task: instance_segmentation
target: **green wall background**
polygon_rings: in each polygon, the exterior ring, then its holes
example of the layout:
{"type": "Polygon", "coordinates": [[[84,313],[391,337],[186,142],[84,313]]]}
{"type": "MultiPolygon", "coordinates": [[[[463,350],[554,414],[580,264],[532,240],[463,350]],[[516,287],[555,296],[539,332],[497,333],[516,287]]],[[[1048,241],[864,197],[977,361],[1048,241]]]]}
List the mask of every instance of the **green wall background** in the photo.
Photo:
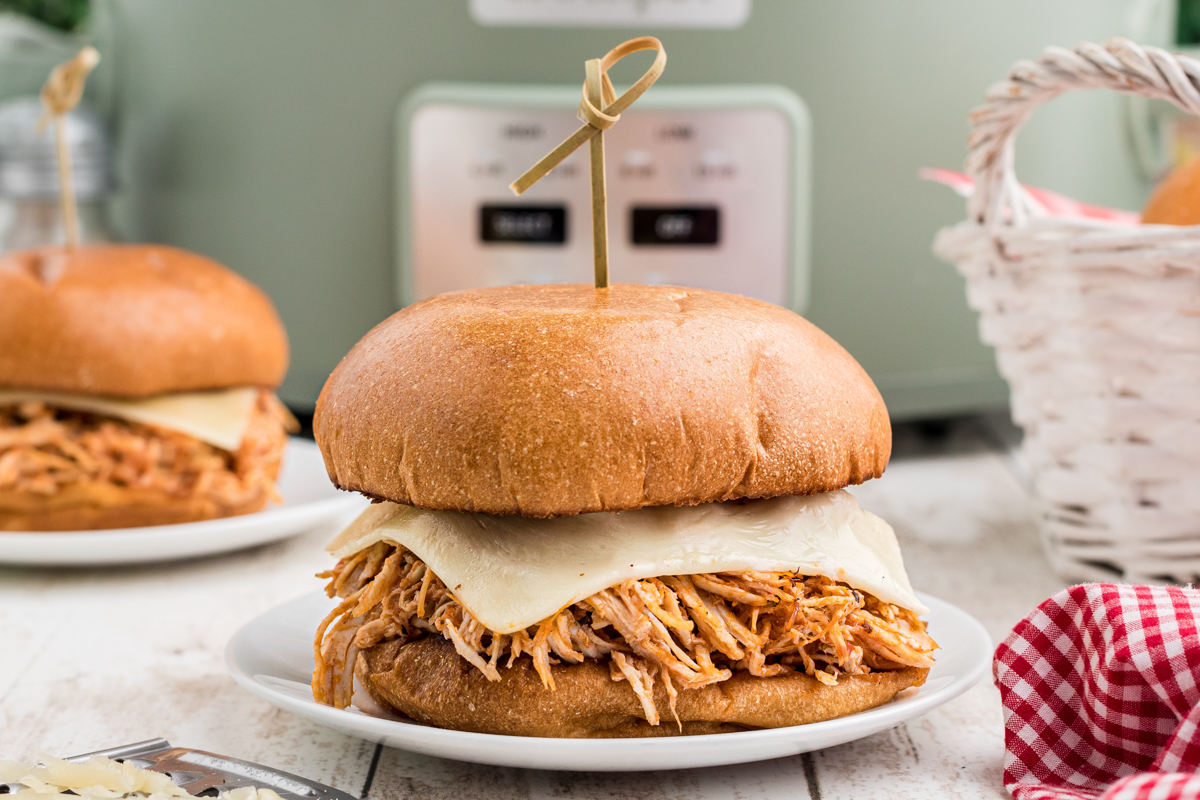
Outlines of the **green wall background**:
{"type": "MultiPolygon", "coordinates": [[[[963,218],[964,202],[943,187],[923,184],[914,176],[921,165],[959,168],[965,155],[966,114],[1016,59],[1036,56],[1044,46],[1128,34],[1132,0],[852,0],[756,0],[748,25],[733,31],[482,28],[470,19],[465,0],[106,0],[116,38],[106,46],[116,92],[110,109],[120,144],[119,170],[124,188],[114,208],[119,226],[129,238],[174,243],[218,258],[263,286],[274,298],[290,331],[295,359],[282,396],[297,406],[311,405],[329,371],[362,334],[393,311],[393,115],[406,92],[426,80],[575,83],[582,80],[582,61],[637,33],[655,33],[671,56],[663,83],[770,82],[789,86],[809,103],[814,123],[812,300],[808,316],[846,346],[876,379],[896,417],[1003,405],[1007,392],[978,336],[957,272],[930,255],[935,230],[963,218]]],[[[1021,179],[1094,201],[1137,209],[1148,191],[1126,153],[1118,98],[1095,94],[1063,99],[1037,116],[1019,143],[1021,179]]],[[[614,77],[634,77],[641,63],[614,77]]]]}

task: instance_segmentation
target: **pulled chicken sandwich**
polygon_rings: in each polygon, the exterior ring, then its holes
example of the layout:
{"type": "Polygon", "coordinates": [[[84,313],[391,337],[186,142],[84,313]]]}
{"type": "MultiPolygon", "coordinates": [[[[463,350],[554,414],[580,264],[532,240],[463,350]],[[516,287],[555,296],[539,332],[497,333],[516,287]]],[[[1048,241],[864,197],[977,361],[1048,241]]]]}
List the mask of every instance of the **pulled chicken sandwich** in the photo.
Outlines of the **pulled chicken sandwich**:
{"type": "Polygon", "coordinates": [[[287,368],[287,337],[270,301],[262,291],[221,265],[186,251],[161,246],[89,245],[77,249],[47,248],[10,254],[0,259],[0,531],[98,529],[185,522],[254,512],[276,497],[275,482],[293,418],[273,392],[287,368]]]}
{"type": "Polygon", "coordinates": [[[317,701],[346,708],[358,683],[378,706],[439,727],[515,735],[589,737],[708,733],[808,723],[873,707],[924,681],[937,648],[919,616],[926,611],[910,587],[893,531],[841,488],[882,474],[890,451],[890,427],[882,400],[857,363],[818,329],[787,310],[742,297],[674,287],[558,285],[477,290],[441,295],[406,308],[370,332],[333,372],[318,401],[314,430],[333,481],[378,500],[329,546],[338,564],[321,575],[335,604],[315,632],[313,690],[317,701]]]}

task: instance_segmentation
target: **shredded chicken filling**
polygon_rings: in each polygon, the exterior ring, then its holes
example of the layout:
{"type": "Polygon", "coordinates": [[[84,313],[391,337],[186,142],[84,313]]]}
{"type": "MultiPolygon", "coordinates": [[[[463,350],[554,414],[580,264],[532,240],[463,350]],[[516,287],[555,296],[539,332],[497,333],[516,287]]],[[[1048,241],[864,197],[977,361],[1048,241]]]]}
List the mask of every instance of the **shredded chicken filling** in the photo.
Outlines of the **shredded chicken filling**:
{"type": "Polygon", "coordinates": [[[67,485],[91,482],[129,488],[156,490],[178,497],[203,497],[225,506],[237,506],[261,496],[264,491],[274,497],[274,483],[293,417],[271,392],[261,392],[237,452],[220,449],[182,433],[85,412],[62,409],[34,401],[0,407],[0,492],[13,490],[51,496],[67,485]]]}
{"type": "Polygon", "coordinates": [[[478,622],[419,557],[401,546],[382,541],[345,559],[319,577],[329,579],[327,594],[342,600],[320,625],[315,638],[314,698],[341,709],[349,705],[353,691],[353,668],[359,652],[385,641],[439,635],[452,642],[458,654],[491,680],[500,680],[500,668],[528,656],[547,690],[556,687],[551,665],[581,663],[588,658],[607,664],[614,681],[628,681],[641,703],[647,722],[658,725],[660,716],[654,700],[654,685],[661,682],[673,714],[678,692],[725,681],[741,670],[759,678],[802,672],[832,686],[841,676],[912,667],[931,667],[936,645],[914,613],[832,580],[786,572],[747,572],[704,574],[628,580],[593,595],[528,628],[509,634],[495,633],[478,622]]]}

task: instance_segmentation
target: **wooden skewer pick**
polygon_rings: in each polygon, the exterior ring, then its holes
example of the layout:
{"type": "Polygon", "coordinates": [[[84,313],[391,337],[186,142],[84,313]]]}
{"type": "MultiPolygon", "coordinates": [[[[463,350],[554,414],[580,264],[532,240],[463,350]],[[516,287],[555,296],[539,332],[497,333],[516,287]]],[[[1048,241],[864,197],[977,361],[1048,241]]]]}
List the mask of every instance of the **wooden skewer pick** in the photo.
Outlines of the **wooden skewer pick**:
{"type": "Polygon", "coordinates": [[[639,37],[620,44],[599,59],[585,61],[585,81],[578,117],[586,123],[509,186],[513,193],[520,195],[586,142],[590,141],[590,159],[595,285],[596,289],[607,288],[609,283],[607,223],[607,206],[605,178],[603,132],[613,127],[620,118],[620,114],[639,98],[661,75],[666,65],[666,54],[661,42],[656,37],[639,37]],[[618,97],[607,74],[608,69],[628,54],[649,49],[658,51],[653,64],[639,80],[618,97]]]}
{"type": "Polygon", "coordinates": [[[94,47],[86,46],[71,59],[54,68],[41,91],[41,98],[45,109],[37,129],[39,134],[43,132],[50,121],[54,123],[60,182],[60,194],[67,248],[76,249],[79,244],[78,214],[74,190],[71,160],[65,133],[65,116],[80,102],[87,77],[99,62],[101,56],[94,47]]]}

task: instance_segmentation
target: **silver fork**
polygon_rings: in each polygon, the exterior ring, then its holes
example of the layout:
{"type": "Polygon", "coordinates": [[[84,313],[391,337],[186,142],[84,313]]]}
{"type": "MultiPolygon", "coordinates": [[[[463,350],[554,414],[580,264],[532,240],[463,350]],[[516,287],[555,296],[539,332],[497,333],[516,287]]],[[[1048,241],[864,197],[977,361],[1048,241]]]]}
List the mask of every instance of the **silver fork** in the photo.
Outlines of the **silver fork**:
{"type": "MultiPolygon", "coordinates": [[[[193,795],[212,798],[225,798],[232,789],[243,787],[270,788],[286,800],[358,800],[354,796],[317,782],[254,763],[193,749],[172,747],[168,741],[160,738],[71,757],[65,760],[81,763],[94,756],[101,756],[168,775],[174,783],[193,795]]],[[[0,783],[0,794],[19,792],[22,786],[0,783]]]]}

